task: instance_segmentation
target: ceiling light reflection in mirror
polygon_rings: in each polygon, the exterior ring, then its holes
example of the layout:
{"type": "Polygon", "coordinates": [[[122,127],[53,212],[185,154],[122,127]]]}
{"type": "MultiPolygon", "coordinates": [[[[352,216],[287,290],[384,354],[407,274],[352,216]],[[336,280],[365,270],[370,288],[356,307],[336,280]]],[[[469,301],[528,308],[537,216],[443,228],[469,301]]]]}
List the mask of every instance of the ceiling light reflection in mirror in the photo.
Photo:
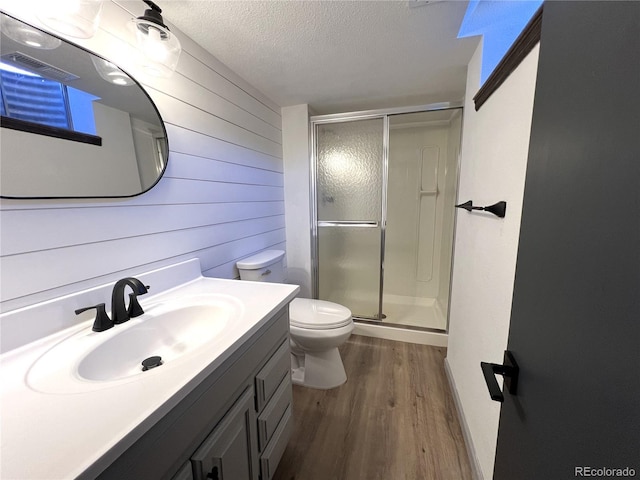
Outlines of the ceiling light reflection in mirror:
{"type": "Polygon", "coordinates": [[[99,75],[106,81],[113,84],[123,86],[130,86],[135,84],[134,80],[112,63],[104,59],[98,57],[92,56],[91,59],[99,75]]]}
{"type": "Polygon", "coordinates": [[[22,45],[35,48],[49,50],[57,48],[61,45],[61,40],[45,33],[11,17],[2,14],[0,25],[4,34],[11,39],[22,45]]]}

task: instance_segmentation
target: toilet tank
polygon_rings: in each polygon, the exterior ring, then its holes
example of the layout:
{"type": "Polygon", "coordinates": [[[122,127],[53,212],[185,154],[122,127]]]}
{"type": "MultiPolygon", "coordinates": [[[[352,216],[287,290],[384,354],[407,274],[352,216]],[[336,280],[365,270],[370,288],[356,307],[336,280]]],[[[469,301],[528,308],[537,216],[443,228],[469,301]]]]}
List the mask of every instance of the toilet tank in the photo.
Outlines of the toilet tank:
{"type": "Polygon", "coordinates": [[[283,264],[283,259],[285,252],[281,250],[267,250],[243,259],[237,262],[236,265],[240,273],[241,280],[281,283],[285,282],[285,276],[283,264]]]}

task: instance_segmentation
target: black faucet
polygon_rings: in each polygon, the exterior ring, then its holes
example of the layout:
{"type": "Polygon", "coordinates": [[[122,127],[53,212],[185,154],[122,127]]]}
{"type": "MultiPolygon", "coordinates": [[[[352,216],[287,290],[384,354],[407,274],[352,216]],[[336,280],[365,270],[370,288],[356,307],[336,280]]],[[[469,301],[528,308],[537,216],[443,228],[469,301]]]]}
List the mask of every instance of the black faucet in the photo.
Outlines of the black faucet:
{"type": "Polygon", "coordinates": [[[112,293],[111,313],[112,319],[114,324],[119,324],[128,321],[129,319],[143,314],[144,312],[137,300],[136,297],[147,293],[150,287],[145,285],[137,279],[132,277],[128,277],[118,281],[114,286],[112,293]],[[133,293],[129,295],[130,300],[128,310],[125,304],[124,290],[127,285],[133,289],[133,293]]]}

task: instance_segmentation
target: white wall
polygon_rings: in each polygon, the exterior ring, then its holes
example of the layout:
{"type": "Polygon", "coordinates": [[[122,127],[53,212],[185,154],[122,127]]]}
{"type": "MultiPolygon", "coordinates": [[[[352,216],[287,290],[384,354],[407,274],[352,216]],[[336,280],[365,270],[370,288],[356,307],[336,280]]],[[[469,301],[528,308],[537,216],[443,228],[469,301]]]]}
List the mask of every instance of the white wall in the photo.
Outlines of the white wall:
{"type": "Polygon", "coordinates": [[[282,137],[283,147],[285,214],[287,251],[287,282],[300,285],[300,296],[306,298],[312,298],[311,261],[311,242],[310,195],[310,176],[309,113],[308,105],[305,104],[282,108],[282,137]]]}
{"type": "Polygon", "coordinates": [[[492,478],[500,408],[500,404],[491,400],[480,368],[480,361],[501,363],[507,343],[520,223],[539,47],[535,48],[505,82],[476,113],[472,99],[479,88],[481,61],[481,45],[468,65],[467,90],[465,106],[459,194],[459,201],[473,200],[475,205],[489,205],[501,200],[507,201],[506,217],[501,219],[489,214],[458,211],[457,215],[447,363],[462,410],[469,439],[483,476],[487,479],[492,478]]]}
{"type": "MultiPolygon", "coordinates": [[[[199,257],[205,275],[229,278],[237,277],[234,261],[266,248],[285,248],[283,173],[280,108],[215,59],[177,29],[171,28],[180,38],[183,48],[177,72],[169,79],[148,78],[135,71],[131,33],[126,26],[129,20],[145,10],[141,1],[131,13],[115,2],[106,2],[100,29],[95,37],[80,44],[114,61],[141,81],[160,111],[168,132],[170,155],[167,171],[161,181],[149,192],[131,199],[78,201],[70,200],[43,200],[21,201],[3,199],[0,203],[1,246],[0,251],[0,296],[3,312],[189,258],[199,257]]],[[[1,0],[0,7],[35,24],[37,20],[26,3],[1,0]]]]}

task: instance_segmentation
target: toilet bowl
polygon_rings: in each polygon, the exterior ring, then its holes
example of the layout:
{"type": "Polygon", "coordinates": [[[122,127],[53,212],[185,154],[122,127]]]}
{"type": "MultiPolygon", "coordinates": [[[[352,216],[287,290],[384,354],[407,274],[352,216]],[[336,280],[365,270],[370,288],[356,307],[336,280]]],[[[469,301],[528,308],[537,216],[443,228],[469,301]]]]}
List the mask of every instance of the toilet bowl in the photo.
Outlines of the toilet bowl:
{"type": "MultiPolygon", "coordinates": [[[[351,311],[342,305],[326,301],[301,298],[295,298],[289,306],[292,383],[313,388],[328,389],[336,387],[346,382],[347,378],[338,348],[347,341],[354,328],[351,311]]],[[[285,277],[282,262],[285,252],[281,250],[268,250],[236,262],[242,280],[284,283],[285,277]]]]}
{"type": "Polygon", "coordinates": [[[351,312],[346,307],[330,302],[319,300],[296,298],[290,303],[290,340],[292,356],[292,379],[293,383],[321,389],[334,388],[346,382],[347,378],[338,348],[347,341],[354,328],[351,312]]]}

